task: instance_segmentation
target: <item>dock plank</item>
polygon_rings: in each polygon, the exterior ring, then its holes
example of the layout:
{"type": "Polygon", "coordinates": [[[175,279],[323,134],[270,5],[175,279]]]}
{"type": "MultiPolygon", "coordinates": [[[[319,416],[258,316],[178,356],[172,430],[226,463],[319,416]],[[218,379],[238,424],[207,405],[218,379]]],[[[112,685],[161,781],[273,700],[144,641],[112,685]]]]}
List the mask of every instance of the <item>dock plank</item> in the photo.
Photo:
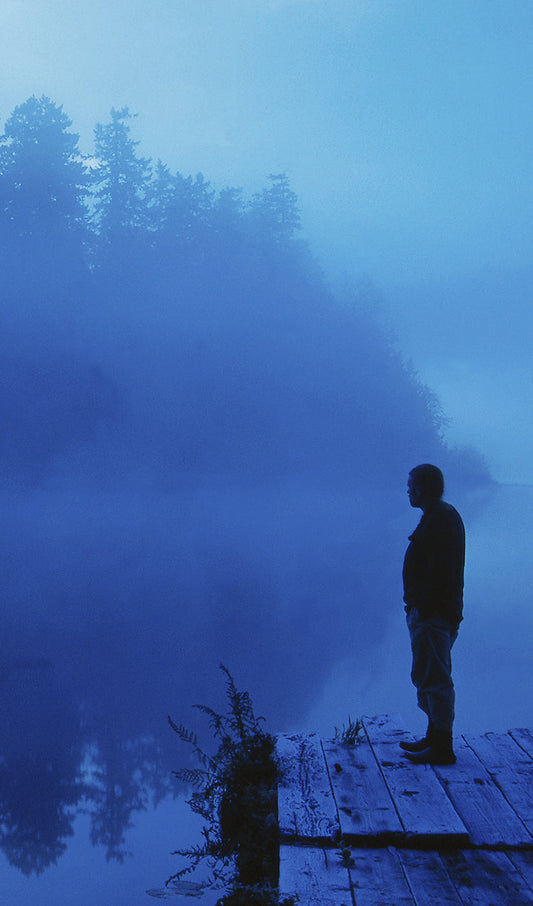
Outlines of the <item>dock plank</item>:
{"type": "Polygon", "coordinates": [[[533,851],[523,850],[522,851],[514,850],[506,853],[522,876],[529,887],[533,890],[533,851]]]}
{"type": "Polygon", "coordinates": [[[278,820],[281,837],[297,840],[306,840],[314,842],[331,841],[340,836],[340,828],[336,806],[326,766],[325,758],[320,739],[317,734],[305,735],[290,735],[280,734],[276,739],[276,749],[281,768],[281,777],[278,784],[278,820]]]}
{"type": "Polygon", "coordinates": [[[531,756],[518,744],[510,733],[503,733],[489,732],[478,736],[464,735],[465,740],[485,763],[489,771],[495,768],[504,768],[511,767],[515,768],[530,767],[533,763],[531,756]]]}
{"type": "Polygon", "coordinates": [[[297,903],[307,906],[352,906],[352,897],[348,869],[342,863],[336,850],[326,850],[310,846],[292,846],[282,845],[280,849],[280,870],[279,883],[280,901],[288,897],[294,897],[297,903]]]}
{"type": "Polygon", "coordinates": [[[323,748],[338,809],[342,835],[351,842],[360,838],[377,841],[381,838],[392,839],[404,832],[382,773],[367,738],[353,745],[342,744],[334,741],[323,741],[323,748]]]}
{"type": "Polygon", "coordinates": [[[510,735],[519,746],[533,759],[533,735],[529,729],[515,729],[510,731],[510,735]]]}
{"type": "Polygon", "coordinates": [[[405,733],[401,720],[387,715],[363,720],[363,731],[356,745],[321,739],[315,734],[277,737],[277,750],[283,772],[277,790],[282,844],[280,848],[280,895],[294,897],[299,906],[507,906],[533,906],[533,732],[525,729],[456,738],[457,765],[447,766],[416,765],[404,758],[398,744],[405,733]]]}
{"type": "Polygon", "coordinates": [[[352,866],[350,870],[355,906],[417,906],[416,902],[408,884],[396,850],[392,847],[375,849],[351,849],[352,866]]]}
{"type": "Polygon", "coordinates": [[[533,836],[533,760],[515,740],[507,733],[488,733],[481,736],[465,736],[465,741],[473,750],[483,763],[488,772],[498,785],[507,800],[527,829],[533,836]]]}
{"type": "Polygon", "coordinates": [[[441,857],[451,879],[465,906],[518,906],[533,906],[533,893],[523,877],[510,860],[505,853],[492,851],[467,849],[453,852],[442,852],[441,857]]]}
{"type": "Polygon", "coordinates": [[[469,833],[471,843],[477,846],[492,846],[497,847],[529,845],[533,843],[533,838],[473,750],[463,739],[455,739],[455,750],[457,757],[457,764],[452,766],[435,766],[434,770],[469,833]]]}
{"type": "Polygon", "coordinates": [[[363,723],[372,748],[379,763],[407,837],[412,840],[416,838],[421,843],[427,838],[447,839],[449,845],[467,842],[468,832],[461,818],[456,811],[431,766],[427,765],[417,765],[402,757],[398,748],[399,740],[405,733],[388,715],[375,718],[364,718],[363,723]]]}
{"type": "Polygon", "coordinates": [[[397,853],[417,905],[419,906],[462,906],[462,902],[449,876],[438,852],[430,850],[412,850],[400,849],[397,853]]]}

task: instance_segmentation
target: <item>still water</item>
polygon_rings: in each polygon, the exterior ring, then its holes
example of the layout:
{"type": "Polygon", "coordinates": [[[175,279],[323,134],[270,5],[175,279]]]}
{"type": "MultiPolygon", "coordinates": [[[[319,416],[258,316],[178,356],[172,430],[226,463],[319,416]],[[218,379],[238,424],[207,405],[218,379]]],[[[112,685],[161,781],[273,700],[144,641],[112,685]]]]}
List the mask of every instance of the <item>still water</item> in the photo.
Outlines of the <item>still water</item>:
{"type": "MultiPolygon", "coordinates": [[[[456,732],[503,731],[516,726],[533,727],[533,702],[530,691],[533,638],[533,609],[530,604],[533,575],[531,548],[533,517],[533,487],[497,485],[479,507],[465,517],[468,538],[464,620],[453,657],[457,696],[456,732]]],[[[60,862],[37,877],[24,877],[0,855],[1,902],[21,906],[63,904],[81,906],[145,906],[158,901],[145,891],[160,888],[180,864],[171,852],[195,838],[200,827],[182,798],[165,800],[157,809],[141,813],[126,841],[131,854],[122,865],[106,861],[101,850],[90,846],[88,820],[82,816],[76,820],[75,834],[60,862]]],[[[337,662],[317,699],[304,714],[294,715],[293,730],[316,730],[325,736],[332,736],[335,728],[360,715],[388,712],[399,713],[414,732],[425,729],[425,719],[416,709],[414,692],[409,681],[409,647],[398,585],[398,609],[388,620],[385,636],[363,663],[358,656],[337,662]]],[[[197,900],[208,906],[209,897],[197,900]]]]}

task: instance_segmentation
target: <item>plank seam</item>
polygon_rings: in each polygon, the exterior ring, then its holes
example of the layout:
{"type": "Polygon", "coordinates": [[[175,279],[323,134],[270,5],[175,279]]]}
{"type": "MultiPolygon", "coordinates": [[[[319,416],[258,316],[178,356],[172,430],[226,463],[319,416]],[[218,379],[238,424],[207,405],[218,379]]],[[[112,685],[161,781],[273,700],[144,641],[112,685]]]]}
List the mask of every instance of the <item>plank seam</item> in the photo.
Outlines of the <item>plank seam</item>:
{"type": "Polygon", "coordinates": [[[507,849],[506,852],[507,857],[513,865],[516,870],[522,878],[528,890],[532,891],[531,885],[529,880],[524,873],[523,868],[520,864],[518,860],[516,862],[512,857],[513,853],[520,852],[520,850],[512,849],[507,849]]]}
{"type": "Polygon", "coordinates": [[[455,882],[450,871],[449,870],[445,860],[442,858],[442,854],[439,851],[438,855],[444,871],[450,881],[451,885],[455,891],[458,899],[463,906],[468,906],[468,904],[463,897],[458,886],[455,882]]]}
{"type": "Polygon", "coordinates": [[[320,736],[320,745],[330,786],[332,796],[335,806],[338,828],[338,837],[333,837],[333,843],[339,843],[343,840],[342,825],[339,808],[332,780],[329,766],[324,747],[322,738],[320,736]]]}
{"type": "Polygon", "coordinates": [[[407,872],[406,868],[400,855],[397,850],[393,847],[390,848],[395,850],[394,851],[396,857],[401,869],[404,879],[411,894],[413,900],[414,906],[420,906],[418,901],[414,890],[410,882],[407,872]]]}
{"type": "Polygon", "coordinates": [[[391,799],[394,808],[403,831],[405,837],[408,838],[408,834],[407,829],[402,819],[390,786],[388,782],[378,757],[377,756],[365,724],[364,718],[361,720],[363,728],[369,744],[375,760],[391,799]]]}
{"type": "Polygon", "coordinates": [[[519,738],[515,737],[514,733],[515,731],[509,730],[508,734],[518,746],[531,761],[533,761],[529,751],[521,743],[519,738]]]}
{"type": "MultiPolygon", "coordinates": [[[[466,738],[462,736],[466,746],[471,749],[475,756],[487,772],[495,785],[511,809],[523,826],[526,832],[531,838],[531,842],[529,846],[524,846],[524,848],[530,848],[533,844],[533,837],[527,825],[509,799],[504,790],[498,781],[497,774],[487,765],[476,751],[472,745],[470,745],[466,738]]],[[[510,733],[507,734],[513,738],[510,733]]],[[[516,740],[512,740],[516,743],[516,740]]]]}
{"type": "Polygon", "coordinates": [[[425,849],[433,847],[438,840],[439,845],[456,846],[468,845],[470,841],[469,833],[450,796],[433,767],[429,766],[433,777],[438,788],[444,796],[457,823],[455,831],[448,832],[444,831],[424,833],[411,832],[402,818],[401,811],[401,805],[397,801],[392,788],[387,779],[387,773],[384,769],[386,762],[382,765],[372,741],[370,733],[363,718],[362,723],[372,751],[394,806],[401,826],[404,830],[404,837],[408,846],[425,849]]]}

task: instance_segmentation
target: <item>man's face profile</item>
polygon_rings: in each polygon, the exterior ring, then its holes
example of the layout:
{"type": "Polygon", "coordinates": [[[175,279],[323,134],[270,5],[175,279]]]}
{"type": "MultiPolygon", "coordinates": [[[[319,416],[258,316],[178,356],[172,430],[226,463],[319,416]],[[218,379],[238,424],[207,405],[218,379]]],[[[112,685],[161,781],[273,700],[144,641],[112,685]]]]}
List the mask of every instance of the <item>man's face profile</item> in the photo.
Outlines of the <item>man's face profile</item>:
{"type": "Polygon", "coordinates": [[[421,493],[420,488],[414,479],[409,475],[407,486],[407,491],[410,504],[413,507],[419,507],[421,499],[421,493]]]}

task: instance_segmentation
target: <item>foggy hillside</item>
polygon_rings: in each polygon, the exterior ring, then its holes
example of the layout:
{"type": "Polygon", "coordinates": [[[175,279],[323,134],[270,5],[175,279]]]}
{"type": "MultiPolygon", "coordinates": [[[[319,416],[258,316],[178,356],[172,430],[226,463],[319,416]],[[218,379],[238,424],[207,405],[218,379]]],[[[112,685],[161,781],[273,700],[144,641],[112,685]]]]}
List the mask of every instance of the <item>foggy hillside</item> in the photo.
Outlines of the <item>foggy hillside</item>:
{"type": "Polygon", "coordinates": [[[371,291],[355,287],[336,295],[299,237],[299,204],[285,174],[265,175],[265,187],[249,199],[237,188],[213,189],[206,177],[171,173],[165,165],[144,159],[132,138],[128,111],[112,111],[110,121],[96,127],[94,149],[80,148],[67,113],[46,97],[31,97],[8,117],[0,146],[1,330],[1,465],[4,631],[8,644],[0,662],[0,719],[5,727],[0,774],[1,845],[11,861],[27,872],[42,869],[62,851],[83,796],[93,809],[93,841],[118,857],[132,810],[142,805],[148,791],[162,791],[175,753],[166,714],[188,718],[190,703],[212,700],[221,661],[253,692],[256,707],[277,730],[289,726],[310,708],[336,662],[355,652],[363,668],[399,602],[398,571],[405,539],[397,527],[405,509],[405,477],[415,462],[437,460],[469,509],[489,479],[476,453],[450,451],[441,439],[442,418],[437,401],[406,364],[372,313],[371,291]],[[86,787],[80,769],[88,755],[101,773],[86,787]]]}

